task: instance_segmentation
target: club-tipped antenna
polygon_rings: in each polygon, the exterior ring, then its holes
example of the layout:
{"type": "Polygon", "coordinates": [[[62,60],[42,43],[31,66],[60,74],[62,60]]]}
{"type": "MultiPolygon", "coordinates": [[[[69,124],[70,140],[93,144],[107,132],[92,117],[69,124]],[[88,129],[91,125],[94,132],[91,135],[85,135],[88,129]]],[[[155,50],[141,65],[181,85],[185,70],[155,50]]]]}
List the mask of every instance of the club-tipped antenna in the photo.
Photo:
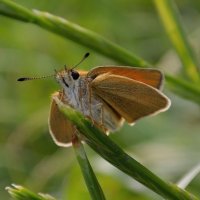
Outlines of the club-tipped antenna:
{"type": "Polygon", "coordinates": [[[75,68],[82,63],[90,54],[88,51],[79,62],[70,69],[73,69],[75,68]]]}
{"type": "Polygon", "coordinates": [[[33,80],[42,79],[54,76],[56,75],[54,74],[51,75],[38,77],[22,77],[16,80],[19,81],[26,81],[33,80]]]}

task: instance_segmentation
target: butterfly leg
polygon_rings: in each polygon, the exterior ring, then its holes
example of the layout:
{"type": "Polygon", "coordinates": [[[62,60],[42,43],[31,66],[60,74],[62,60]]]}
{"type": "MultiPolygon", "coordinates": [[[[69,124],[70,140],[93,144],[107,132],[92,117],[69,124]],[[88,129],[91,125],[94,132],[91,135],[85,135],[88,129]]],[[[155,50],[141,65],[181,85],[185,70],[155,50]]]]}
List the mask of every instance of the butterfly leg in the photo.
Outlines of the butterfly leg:
{"type": "Polygon", "coordinates": [[[88,98],[88,103],[89,113],[89,117],[92,123],[93,126],[95,124],[92,113],[92,92],[89,80],[87,83],[88,98]]]}
{"type": "Polygon", "coordinates": [[[81,141],[80,138],[80,134],[75,125],[73,125],[74,131],[72,137],[72,142],[73,146],[79,146],[81,141]]]}
{"type": "Polygon", "coordinates": [[[107,129],[105,128],[104,119],[104,110],[103,103],[99,103],[95,106],[100,107],[99,116],[100,116],[99,125],[98,123],[99,127],[104,131],[102,132],[107,132],[107,129]]]}

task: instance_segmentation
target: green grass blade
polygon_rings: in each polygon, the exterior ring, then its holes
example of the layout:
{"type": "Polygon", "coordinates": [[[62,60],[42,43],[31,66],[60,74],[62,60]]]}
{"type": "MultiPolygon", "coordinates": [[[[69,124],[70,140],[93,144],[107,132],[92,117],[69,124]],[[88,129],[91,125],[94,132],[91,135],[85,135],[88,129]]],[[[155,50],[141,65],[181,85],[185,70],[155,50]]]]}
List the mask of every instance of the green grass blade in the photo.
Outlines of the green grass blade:
{"type": "MultiPolygon", "coordinates": [[[[130,52],[95,33],[78,25],[64,19],[50,14],[45,12],[36,11],[36,10],[32,11],[9,0],[0,0],[0,14],[6,16],[26,22],[28,22],[36,24],[43,28],[55,33],[59,35],[72,40],[77,43],[88,47],[108,57],[120,62],[124,65],[127,65],[141,67],[147,67],[151,65],[149,63],[130,52]]],[[[194,102],[199,104],[200,100],[199,90],[195,87],[188,81],[186,85],[181,83],[183,82],[167,74],[166,80],[169,86],[169,88],[177,94],[194,102]]]]}
{"type": "Polygon", "coordinates": [[[89,162],[83,146],[81,142],[78,137],[74,138],[74,139],[72,143],[76,154],[77,159],[86,183],[88,190],[92,199],[95,200],[105,200],[105,197],[103,192],[93,171],[91,166],[89,162]]]}
{"type": "Polygon", "coordinates": [[[177,185],[181,188],[185,189],[192,181],[200,172],[200,164],[199,164],[193,168],[178,181],[177,185]]]}
{"type": "Polygon", "coordinates": [[[198,84],[194,84],[190,83],[189,82],[182,79],[180,79],[167,75],[165,77],[167,81],[167,86],[171,91],[180,96],[184,98],[192,101],[195,102],[200,105],[200,88],[198,84]]]}
{"type": "Polygon", "coordinates": [[[164,181],[158,177],[145,167],[127,154],[107,136],[94,126],[78,112],[71,108],[65,105],[56,98],[55,98],[60,110],[64,113],[68,120],[72,121],[76,126],[79,132],[84,135],[85,140],[88,145],[93,148],[96,152],[113,165],[122,171],[138,181],[150,189],[163,197],[163,198],[177,200],[189,200],[193,199],[195,200],[199,199],[186,191],[179,188],[175,185],[164,181]]]}
{"type": "Polygon", "coordinates": [[[179,17],[178,9],[177,8],[173,0],[154,0],[154,2],[156,6],[164,27],[173,45],[183,64],[185,73],[189,79],[196,82],[200,81],[200,77],[197,60],[196,60],[191,47],[186,36],[186,34],[183,28],[183,26],[179,17]]]}
{"type": "Polygon", "coordinates": [[[36,24],[50,31],[67,38],[72,40],[99,52],[108,57],[112,58],[121,62],[128,62],[129,64],[133,64],[137,66],[150,66],[147,62],[137,56],[133,55],[128,51],[97,34],[91,31],[71,22],[60,17],[52,15],[46,12],[42,12],[38,10],[30,10],[13,2],[9,0],[0,0],[0,14],[16,19],[36,24]]]}
{"type": "Polygon", "coordinates": [[[57,200],[51,196],[47,194],[36,194],[33,192],[29,190],[28,189],[18,185],[12,184],[12,187],[7,187],[6,189],[13,199],[20,200],[57,200]]]}

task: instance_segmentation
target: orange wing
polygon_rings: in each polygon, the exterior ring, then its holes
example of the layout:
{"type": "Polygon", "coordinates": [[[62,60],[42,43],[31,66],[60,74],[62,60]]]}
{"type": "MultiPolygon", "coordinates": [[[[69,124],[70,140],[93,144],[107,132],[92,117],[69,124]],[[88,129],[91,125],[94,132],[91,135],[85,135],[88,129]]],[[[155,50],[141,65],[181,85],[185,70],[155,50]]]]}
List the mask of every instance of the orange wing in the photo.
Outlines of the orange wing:
{"type": "MultiPolygon", "coordinates": [[[[51,107],[50,111],[49,122],[49,130],[52,137],[55,142],[58,146],[64,146],[66,147],[71,145],[72,137],[74,133],[76,130],[72,123],[68,120],[66,118],[59,110],[57,105],[54,99],[52,99],[51,107]]],[[[62,100],[63,94],[62,92],[57,92],[53,94],[54,97],[58,97],[61,101],[62,100]]]]}
{"type": "Polygon", "coordinates": [[[124,118],[128,123],[132,123],[138,119],[142,118],[142,117],[157,113],[166,110],[169,106],[170,102],[167,97],[163,95],[160,91],[148,85],[134,80],[129,78],[116,75],[103,74],[96,77],[91,83],[92,91],[106,102],[124,118]]]}
{"type": "Polygon", "coordinates": [[[125,66],[118,66],[120,67],[112,66],[102,66],[94,68],[90,71],[89,72],[87,76],[89,77],[93,77],[94,78],[104,73],[108,73],[110,74],[123,76],[134,80],[139,81],[146,84],[156,88],[159,89],[161,88],[163,79],[163,75],[162,74],[159,70],[155,69],[147,69],[137,68],[125,66]]]}

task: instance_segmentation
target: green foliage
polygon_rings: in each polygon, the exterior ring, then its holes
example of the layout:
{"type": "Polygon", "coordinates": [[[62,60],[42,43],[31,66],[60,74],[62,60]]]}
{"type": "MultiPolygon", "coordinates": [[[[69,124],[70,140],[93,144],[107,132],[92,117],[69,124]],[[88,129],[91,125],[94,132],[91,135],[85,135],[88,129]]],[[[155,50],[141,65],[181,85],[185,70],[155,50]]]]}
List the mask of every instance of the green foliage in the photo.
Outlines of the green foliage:
{"type": "MultiPolygon", "coordinates": [[[[95,54],[97,52],[121,64],[142,67],[148,67],[154,65],[162,66],[167,71],[166,76],[167,88],[178,96],[191,101],[185,101],[168,92],[172,100],[172,107],[170,111],[150,119],[145,119],[132,127],[125,126],[119,133],[110,136],[127,151],[166,180],[175,182],[189,169],[199,161],[199,117],[199,107],[191,102],[200,103],[200,96],[198,62],[199,55],[195,56],[193,47],[189,43],[181,23],[180,17],[176,7],[171,1],[163,0],[155,2],[164,27],[182,63],[180,68],[174,70],[178,65],[175,58],[168,52],[171,47],[165,39],[167,34],[162,33],[157,20],[158,17],[151,1],[127,1],[123,2],[110,1],[98,2],[90,0],[84,1],[35,1],[18,1],[0,0],[0,14],[18,20],[29,23],[24,24],[16,21],[1,17],[0,36],[0,81],[1,97],[0,102],[1,108],[0,123],[1,127],[0,144],[0,157],[2,161],[0,167],[0,187],[4,187],[12,182],[19,182],[36,191],[46,191],[59,199],[81,199],[81,194],[86,194],[84,186],[77,188],[81,175],[72,176],[71,174],[77,164],[74,160],[74,152],[70,149],[65,150],[56,148],[48,134],[46,119],[48,114],[50,93],[57,89],[56,85],[52,84],[52,80],[39,81],[23,84],[18,84],[14,81],[19,77],[33,74],[33,76],[51,74],[54,68],[62,63],[73,63],[88,50],[93,54],[84,64],[90,66],[113,64],[110,60],[95,54]],[[50,31],[46,32],[31,25],[31,23],[50,31]],[[69,39],[82,46],[76,45],[64,39],[69,39]],[[77,22],[75,23],[62,19],[64,18],[77,22]],[[49,12],[42,12],[38,10],[44,10],[49,12]],[[64,38],[58,38],[58,34],[64,38]],[[33,10],[27,8],[37,8],[33,10]]],[[[84,125],[91,126],[85,122],[80,129],[85,134],[89,134],[90,138],[87,142],[91,147],[106,159],[154,191],[165,197],[183,199],[182,196],[175,196],[183,193],[188,199],[189,193],[180,190],[173,185],[164,182],[127,155],[107,138],[103,139],[97,129],[84,131],[84,125]],[[118,152],[122,153],[123,164],[116,159],[118,152]],[[98,142],[101,142],[101,148],[96,149],[98,142]],[[112,152],[114,156],[109,156],[112,152]]],[[[110,199],[116,194],[115,200],[132,198],[139,199],[161,199],[152,192],[127,179],[118,170],[115,175],[107,168],[100,169],[104,178],[100,182],[107,198],[111,192],[110,199]],[[119,176],[124,177],[118,179],[119,184],[111,180],[119,176]],[[109,171],[109,177],[104,176],[109,171]]],[[[196,2],[177,1],[184,24],[190,34],[197,27],[198,15],[200,8],[200,4],[196,2]]],[[[195,179],[186,190],[198,196],[200,184],[199,180],[195,179]]],[[[12,187],[13,194],[19,192],[17,198],[24,198],[24,194],[37,198],[44,198],[29,192],[22,191],[12,187]]],[[[96,163],[97,155],[87,149],[91,162],[97,172],[99,167],[96,163]]],[[[198,33],[197,36],[192,38],[194,44],[198,44],[200,40],[198,33]]],[[[7,199],[8,195],[3,190],[0,194],[2,199],[7,199]]],[[[81,170],[85,166],[90,166],[88,161],[83,164],[81,170]]],[[[91,168],[90,175],[95,179],[91,168]]],[[[92,67],[84,67],[88,69],[92,67]]]]}
{"type": "MultiPolygon", "coordinates": [[[[103,192],[93,171],[91,166],[89,162],[86,154],[80,139],[79,140],[78,135],[72,142],[77,158],[78,161],[84,177],[86,184],[91,196],[91,199],[96,200],[105,200],[105,197],[103,192]]],[[[77,117],[76,120],[77,122],[77,117]]]]}

